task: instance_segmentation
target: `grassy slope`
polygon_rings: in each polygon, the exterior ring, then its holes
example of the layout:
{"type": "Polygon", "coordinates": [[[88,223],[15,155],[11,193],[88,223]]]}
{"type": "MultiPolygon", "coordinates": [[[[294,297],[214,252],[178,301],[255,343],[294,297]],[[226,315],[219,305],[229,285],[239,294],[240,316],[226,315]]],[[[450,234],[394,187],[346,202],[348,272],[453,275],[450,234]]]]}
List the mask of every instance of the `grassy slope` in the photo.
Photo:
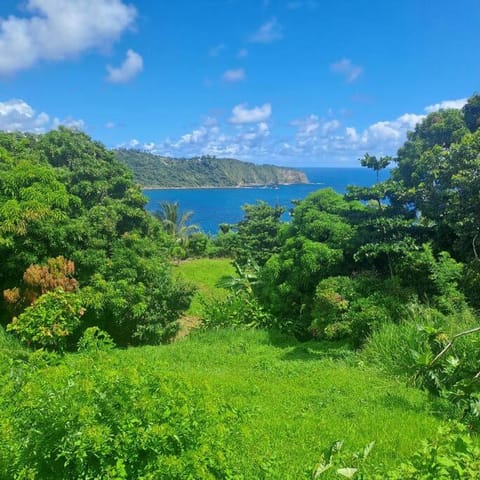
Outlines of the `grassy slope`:
{"type": "Polygon", "coordinates": [[[375,370],[358,365],[357,357],[353,353],[317,343],[274,342],[265,331],[212,331],[203,333],[195,333],[185,340],[165,347],[145,347],[116,353],[126,356],[129,363],[135,364],[136,359],[146,359],[160,370],[173,373],[205,392],[212,401],[241,412],[237,435],[230,441],[241,469],[249,479],[296,479],[309,478],[307,472],[319,459],[320,453],[336,440],[343,439],[347,448],[357,450],[374,440],[376,444],[371,459],[376,464],[397,464],[418,448],[419,440],[434,433],[440,421],[428,413],[429,403],[425,395],[381,375],[375,370]]]}
{"type": "Polygon", "coordinates": [[[179,266],[175,267],[179,276],[192,283],[197,286],[198,290],[192,301],[192,303],[186,314],[190,316],[202,316],[202,310],[201,297],[209,298],[212,297],[221,297],[227,294],[226,290],[215,287],[218,280],[224,275],[235,275],[235,270],[230,259],[207,259],[201,258],[181,263],[179,266]]]}

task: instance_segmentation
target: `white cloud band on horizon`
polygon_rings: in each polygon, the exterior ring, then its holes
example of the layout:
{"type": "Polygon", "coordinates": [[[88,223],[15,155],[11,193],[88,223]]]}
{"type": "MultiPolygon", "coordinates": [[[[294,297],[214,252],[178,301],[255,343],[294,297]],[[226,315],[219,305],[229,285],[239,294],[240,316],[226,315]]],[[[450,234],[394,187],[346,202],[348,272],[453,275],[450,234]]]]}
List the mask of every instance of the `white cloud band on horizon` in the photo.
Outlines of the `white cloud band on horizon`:
{"type": "MultiPolygon", "coordinates": [[[[394,155],[406,139],[406,134],[425,118],[426,114],[405,113],[392,120],[378,121],[362,129],[346,124],[335,118],[322,119],[314,114],[292,121],[288,124],[296,129],[293,134],[285,137],[275,135],[266,121],[271,115],[271,104],[266,104],[261,107],[247,108],[245,103],[233,108],[238,121],[220,126],[216,120],[208,117],[201,126],[182,136],[176,141],[168,140],[156,144],[151,142],[141,147],[150,152],[168,156],[192,157],[202,155],[215,155],[221,157],[233,157],[243,160],[294,166],[321,165],[354,166],[359,164],[358,160],[367,152],[376,155],[394,155]],[[229,132],[229,128],[235,131],[229,132]]],[[[426,107],[422,111],[431,113],[442,108],[460,108],[466,103],[465,99],[443,101],[426,107]]]]}

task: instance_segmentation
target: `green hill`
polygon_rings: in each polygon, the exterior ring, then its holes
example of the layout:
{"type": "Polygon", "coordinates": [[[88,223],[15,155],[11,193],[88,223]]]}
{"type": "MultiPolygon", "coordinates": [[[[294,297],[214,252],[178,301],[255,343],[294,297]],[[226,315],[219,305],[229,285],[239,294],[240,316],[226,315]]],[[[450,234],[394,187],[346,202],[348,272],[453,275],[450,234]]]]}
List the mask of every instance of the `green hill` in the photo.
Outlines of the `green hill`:
{"type": "Polygon", "coordinates": [[[133,171],[135,181],[146,188],[183,188],[219,187],[286,184],[307,183],[308,179],[304,173],[296,170],[269,165],[258,165],[233,159],[205,156],[188,159],[180,159],[164,157],[136,150],[120,149],[115,151],[116,158],[126,165],[133,171]]]}

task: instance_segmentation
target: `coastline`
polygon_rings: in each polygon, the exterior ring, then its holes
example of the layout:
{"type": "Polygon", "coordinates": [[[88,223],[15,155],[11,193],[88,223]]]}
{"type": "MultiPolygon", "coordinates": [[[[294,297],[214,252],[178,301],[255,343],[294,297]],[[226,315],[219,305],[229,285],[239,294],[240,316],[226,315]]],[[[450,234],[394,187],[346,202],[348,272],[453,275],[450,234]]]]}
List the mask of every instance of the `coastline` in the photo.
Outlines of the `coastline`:
{"type": "Polygon", "coordinates": [[[309,185],[316,184],[313,182],[296,182],[294,183],[289,183],[267,184],[246,184],[242,185],[208,186],[179,186],[175,187],[159,186],[144,186],[140,185],[141,190],[195,190],[218,189],[232,189],[265,188],[274,188],[278,186],[305,185],[309,185]]]}

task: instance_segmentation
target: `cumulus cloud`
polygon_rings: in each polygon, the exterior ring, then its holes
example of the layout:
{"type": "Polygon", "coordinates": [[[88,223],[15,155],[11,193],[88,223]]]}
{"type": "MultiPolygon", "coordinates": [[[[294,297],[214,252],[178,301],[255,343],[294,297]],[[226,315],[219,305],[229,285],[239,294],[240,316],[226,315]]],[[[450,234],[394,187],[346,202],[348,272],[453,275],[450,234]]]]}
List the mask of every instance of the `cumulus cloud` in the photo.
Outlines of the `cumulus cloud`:
{"type": "Polygon", "coordinates": [[[50,122],[50,117],[44,112],[42,112],[37,114],[33,108],[23,100],[17,99],[13,99],[5,102],[0,102],[0,130],[9,132],[16,131],[22,131],[41,132],[50,122]]]}
{"type": "Polygon", "coordinates": [[[107,80],[112,83],[127,83],[140,73],[143,69],[143,58],[137,53],[131,49],[129,49],[126,54],[126,57],[123,62],[119,67],[115,67],[107,66],[108,73],[107,80]]]}
{"type": "Polygon", "coordinates": [[[164,155],[189,157],[203,155],[215,155],[219,157],[231,157],[258,162],[266,162],[286,165],[349,166],[359,166],[358,160],[367,152],[373,155],[394,155],[398,149],[406,140],[407,131],[413,130],[426,116],[426,112],[433,111],[439,108],[450,108],[454,105],[461,106],[463,100],[450,100],[437,103],[435,108],[428,106],[420,110],[421,113],[405,113],[393,119],[374,122],[363,128],[343,122],[330,114],[323,118],[314,113],[289,122],[290,131],[282,129],[282,133],[275,132],[270,122],[272,111],[269,103],[249,109],[245,103],[234,107],[229,123],[219,123],[217,119],[208,117],[197,127],[173,140],[168,139],[158,144],[143,144],[136,147],[164,155]]]}
{"type": "Polygon", "coordinates": [[[246,76],[245,71],[242,67],[238,69],[233,69],[225,71],[223,75],[222,76],[222,80],[226,82],[233,83],[237,82],[242,81],[244,80],[246,76]]]}
{"type": "Polygon", "coordinates": [[[28,0],[25,6],[28,17],[19,17],[12,15],[6,18],[0,18],[0,74],[12,74],[18,71],[30,68],[41,61],[61,61],[78,55],[87,50],[94,49],[105,49],[120,37],[125,30],[131,27],[136,17],[136,10],[133,6],[124,4],[122,0],[28,0]]]}
{"type": "Polygon", "coordinates": [[[43,112],[37,113],[28,103],[21,99],[12,99],[4,102],[0,102],[0,130],[10,132],[17,131],[26,132],[41,133],[51,129],[56,128],[60,125],[64,125],[70,128],[84,129],[85,125],[84,120],[77,120],[69,117],[62,121],[57,118],[51,119],[47,113],[43,112]]]}
{"type": "Polygon", "coordinates": [[[467,103],[468,99],[469,98],[460,98],[462,99],[450,100],[446,100],[426,107],[425,110],[427,113],[431,113],[437,111],[441,109],[460,109],[467,103]]]}
{"type": "Polygon", "coordinates": [[[261,25],[257,31],[250,35],[249,41],[253,43],[260,43],[267,44],[279,40],[283,37],[282,27],[276,18],[272,18],[272,19],[268,21],[261,25]]]}
{"type": "Polygon", "coordinates": [[[272,110],[270,103],[266,103],[259,107],[257,106],[251,109],[248,108],[247,104],[240,104],[235,106],[232,110],[232,115],[229,122],[235,124],[244,124],[262,122],[266,121],[271,116],[272,110]]]}
{"type": "Polygon", "coordinates": [[[350,59],[345,58],[333,63],[330,67],[332,72],[340,75],[344,77],[347,83],[353,83],[362,74],[364,70],[361,66],[353,64],[350,59]]]}

